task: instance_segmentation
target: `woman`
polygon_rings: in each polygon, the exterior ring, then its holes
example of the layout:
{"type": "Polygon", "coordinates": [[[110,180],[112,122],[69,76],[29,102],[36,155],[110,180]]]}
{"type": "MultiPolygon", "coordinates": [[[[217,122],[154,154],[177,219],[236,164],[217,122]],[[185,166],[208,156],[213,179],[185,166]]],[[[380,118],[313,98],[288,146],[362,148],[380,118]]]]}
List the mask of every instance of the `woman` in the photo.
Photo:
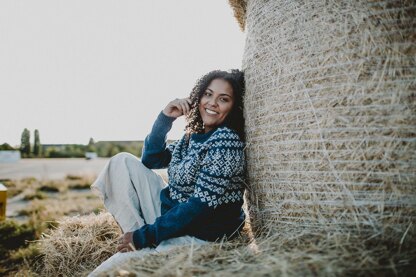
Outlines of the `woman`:
{"type": "Polygon", "coordinates": [[[104,197],[105,206],[118,222],[124,233],[119,242],[118,251],[123,252],[150,247],[154,247],[173,238],[181,237],[185,243],[193,240],[198,242],[219,240],[225,236],[230,238],[236,235],[243,226],[244,216],[242,209],[245,173],[243,104],[244,82],[243,73],[237,70],[225,71],[216,70],[204,75],[193,88],[189,98],[173,100],[165,107],[156,120],[149,135],[145,139],[141,162],[130,154],[122,153],[113,157],[92,187],[98,189],[104,197]],[[178,141],[166,146],[166,136],[172,126],[173,121],[180,116],[185,116],[187,121],[186,134],[178,141]],[[160,176],[149,169],[168,168],[169,185],[165,184],[160,176]]]}

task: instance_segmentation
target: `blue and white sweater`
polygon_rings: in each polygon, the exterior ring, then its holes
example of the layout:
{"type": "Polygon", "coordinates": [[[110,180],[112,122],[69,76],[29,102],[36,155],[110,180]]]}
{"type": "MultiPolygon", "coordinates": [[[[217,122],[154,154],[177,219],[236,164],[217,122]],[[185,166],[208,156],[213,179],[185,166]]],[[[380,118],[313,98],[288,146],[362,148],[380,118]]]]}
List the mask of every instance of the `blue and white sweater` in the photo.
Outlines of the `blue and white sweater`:
{"type": "Polygon", "coordinates": [[[151,133],[146,137],[142,154],[142,164],[151,169],[168,168],[169,185],[161,191],[161,216],[157,218],[155,223],[145,225],[133,233],[133,240],[137,249],[157,245],[162,241],[174,237],[189,235],[205,240],[214,241],[224,236],[231,237],[242,228],[244,220],[244,214],[242,210],[244,187],[245,165],[244,144],[240,139],[236,132],[222,125],[204,134],[192,134],[187,144],[185,136],[180,140],[166,146],[166,136],[170,129],[175,118],[166,116],[161,112],[154,124],[151,133]]]}

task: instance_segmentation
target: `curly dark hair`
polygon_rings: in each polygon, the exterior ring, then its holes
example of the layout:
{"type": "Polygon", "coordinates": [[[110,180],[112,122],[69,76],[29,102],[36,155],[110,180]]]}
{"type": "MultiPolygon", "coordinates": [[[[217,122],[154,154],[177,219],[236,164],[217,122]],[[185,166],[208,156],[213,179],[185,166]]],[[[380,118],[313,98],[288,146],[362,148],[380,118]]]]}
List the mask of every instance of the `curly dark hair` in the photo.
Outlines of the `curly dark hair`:
{"type": "Polygon", "coordinates": [[[243,99],[245,88],[244,76],[243,72],[237,69],[233,69],[228,71],[215,70],[208,73],[198,79],[190,94],[190,98],[192,102],[191,107],[192,107],[190,112],[186,117],[187,124],[185,128],[188,137],[193,133],[204,133],[204,128],[201,116],[198,107],[200,100],[207,88],[214,79],[221,79],[228,82],[232,87],[234,99],[234,104],[230,112],[224,121],[225,126],[237,132],[241,140],[245,141],[244,130],[243,103],[243,99]]]}

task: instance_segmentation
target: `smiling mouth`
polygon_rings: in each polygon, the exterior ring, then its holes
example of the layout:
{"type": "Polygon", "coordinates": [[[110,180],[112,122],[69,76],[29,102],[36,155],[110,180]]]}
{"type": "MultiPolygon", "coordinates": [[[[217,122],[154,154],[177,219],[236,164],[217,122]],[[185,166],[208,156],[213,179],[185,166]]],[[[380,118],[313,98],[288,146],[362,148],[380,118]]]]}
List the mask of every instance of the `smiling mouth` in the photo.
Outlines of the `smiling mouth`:
{"type": "Polygon", "coordinates": [[[218,113],[214,111],[207,109],[204,110],[209,114],[213,115],[217,115],[218,113]]]}

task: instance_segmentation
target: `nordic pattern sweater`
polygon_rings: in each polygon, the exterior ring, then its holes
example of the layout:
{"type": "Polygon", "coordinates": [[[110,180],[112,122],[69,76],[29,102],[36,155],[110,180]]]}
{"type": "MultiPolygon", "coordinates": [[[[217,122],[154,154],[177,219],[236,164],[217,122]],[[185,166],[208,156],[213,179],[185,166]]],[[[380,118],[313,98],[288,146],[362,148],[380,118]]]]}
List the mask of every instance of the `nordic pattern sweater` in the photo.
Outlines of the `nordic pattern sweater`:
{"type": "Polygon", "coordinates": [[[231,238],[243,227],[244,219],[244,213],[242,209],[244,188],[245,165],[244,144],[240,139],[236,132],[222,125],[204,134],[192,134],[188,143],[185,137],[167,146],[166,138],[175,118],[166,116],[161,112],[154,124],[150,133],[145,139],[141,162],[150,169],[168,168],[169,185],[161,191],[161,216],[152,224],[145,225],[133,233],[133,241],[137,249],[159,245],[161,241],[171,238],[186,235],[191,235],[203,240],[214,241],[225,236],[231,238]]]}

